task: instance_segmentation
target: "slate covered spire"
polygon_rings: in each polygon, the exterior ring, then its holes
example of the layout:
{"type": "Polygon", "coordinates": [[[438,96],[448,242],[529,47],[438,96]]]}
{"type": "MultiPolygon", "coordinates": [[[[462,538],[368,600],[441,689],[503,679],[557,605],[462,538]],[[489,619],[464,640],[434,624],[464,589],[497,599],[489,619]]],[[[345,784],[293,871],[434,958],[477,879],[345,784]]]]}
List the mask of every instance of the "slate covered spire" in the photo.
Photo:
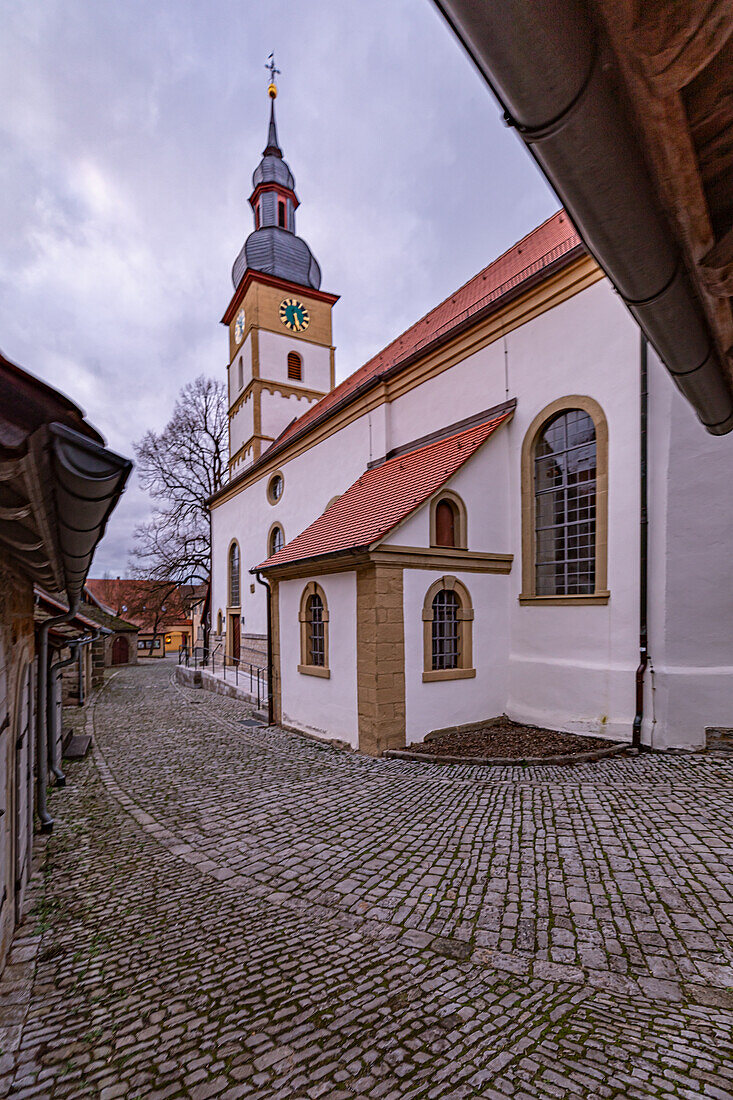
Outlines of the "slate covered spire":
{"type": "Polygon", "coordinates": [[[321,279],[320,269],[306,242],[295,235],[295,211],[299,204],[295,191],[295,180],[283,156],[278,139],[275,112],[276,85],[271,83],[268,90],[271,106],[267,141],[261,160],[252,177],[253,191],[249,201],[255,215],[255,230],[247,239],[233,266],[232,279],[236,290],[247,269],[265,273],[299,285],[319,289],[321,279]]]}

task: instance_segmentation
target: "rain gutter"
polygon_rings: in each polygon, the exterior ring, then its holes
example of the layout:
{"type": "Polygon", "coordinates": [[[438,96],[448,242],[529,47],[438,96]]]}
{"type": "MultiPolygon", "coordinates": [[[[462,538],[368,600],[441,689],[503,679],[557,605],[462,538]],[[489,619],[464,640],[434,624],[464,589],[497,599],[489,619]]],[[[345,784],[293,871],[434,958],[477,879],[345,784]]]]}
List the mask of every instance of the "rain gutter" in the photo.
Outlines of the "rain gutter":
{"type": "Polygon", "coordinates": [[[514,127],[563,202],[584,243],[609,278],[708,432],[720,436],[733,430],[733,397],[726,373],[678,245],[668,223],[642,151],[625,108],[613,58],[581,0],[507,0],[479,3],[474,0],[433,0],[503,108],[506,122],[514,127]]]}

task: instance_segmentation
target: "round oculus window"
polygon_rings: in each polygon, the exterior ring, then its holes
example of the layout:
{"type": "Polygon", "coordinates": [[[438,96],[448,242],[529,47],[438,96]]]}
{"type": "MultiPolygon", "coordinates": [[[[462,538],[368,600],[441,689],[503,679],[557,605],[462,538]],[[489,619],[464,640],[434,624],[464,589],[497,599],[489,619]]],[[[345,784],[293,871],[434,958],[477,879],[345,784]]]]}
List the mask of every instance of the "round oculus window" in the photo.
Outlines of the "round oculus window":
{"type": "Polygon", "coordinates": [[[284,480],[281,474],[274,474],[270,480],[267,492],[268,497],[271,503],[276,503],[282,496],[284,489],[284,480]]]}

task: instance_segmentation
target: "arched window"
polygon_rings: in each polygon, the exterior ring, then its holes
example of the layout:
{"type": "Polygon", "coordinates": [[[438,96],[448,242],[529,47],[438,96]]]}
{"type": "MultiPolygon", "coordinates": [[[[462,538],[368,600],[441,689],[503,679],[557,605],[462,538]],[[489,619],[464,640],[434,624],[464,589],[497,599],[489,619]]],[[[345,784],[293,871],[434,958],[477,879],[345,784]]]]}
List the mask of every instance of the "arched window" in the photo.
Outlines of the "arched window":
{"type": "Polygon", "coordinates": [[[432,623],[431,666],[432,670],[457,668],[459,656],[459,633],[457,616],[460,604],[455,592],[443,588],[438,591],[432,601],[433,618],[432,623]]]}
{"type": "Polygon", "coordinates": [[[329,615],[324,590],[315,582],[310,582],[302,592],[299,617],[300,623],[301,662],[298,668],[301,673],[329,678],[330,674],[328,663],[328,643],[329,615]]]}
{"type": "Polygon", "coordinates": [[[241,355],[238,360],[238,387],[240,391],[243,387],[243,363],[241,355]]]}
{"type": "Polygon", "coordinates": [[[230,546],[229,555],[228,587],[229,601],[229,606],[237,607],[240,606],[240,553],[238,544],[235,540],[230,546]]]}
{"type": "Polygon", "coordinates": [[[274,524],[270,531],[268,541],[268,556],[271,556],[279,552],[285,544],[283,528],[278,524],[274,524]]]}
{"type": "Polygon", "coordinates": [[[286,204],[284,200],[278,200],[278,223],[279,227],[287,228],[287,215],[286,204]]]}
{"type": "Polygon", "coordinates": [[[259,201],[255,206],[255,228],[259,230],[261,223],[262,204],[259,201]]]}
{"type": "Polygon", "coordinates": [[[593,399],[581,395],[558,400],[538,414],[525,437],[522,456],[522,552],[523,586],[520,602],[606,603],[608,599],[607,571],[608,430],[603,411],[593,399]]]}
{"type": "Polygon", "coordinates": [[[455,547],[455,514],[454,509],[451,503],[445,500],[440,500],[436,506],[436,546],[455,547]]]}
{"type": "Polygon", "coordinates": [[[217,635],[221,636],[222,632],[223,624],[223,619],[222,612],[220,609],[217,614],[217,635]]]}
{"type": "Polygon", "coordinates": [[[302,380],[302,357],[296,352],[290,352],[287,357],[287,370],[289,379],[298,380],[302,380]]]}
{"type": "Polygon", "coordinates": [[[423,681],[466,678],[475,676],[472,659],[472,622],[474,615],[469,593],[465,586],[454,577],[446,576],[435,582],[427,592],[423,606],[424,650],[423,681]]]}
{"type": "Polygon", "coordinates": [[[467,549],[467,527],[465,506],[461,498],[455,493],[445,489],[432,501],[430,519],[430,539],[432,547],[460,548],[467,549]]]}

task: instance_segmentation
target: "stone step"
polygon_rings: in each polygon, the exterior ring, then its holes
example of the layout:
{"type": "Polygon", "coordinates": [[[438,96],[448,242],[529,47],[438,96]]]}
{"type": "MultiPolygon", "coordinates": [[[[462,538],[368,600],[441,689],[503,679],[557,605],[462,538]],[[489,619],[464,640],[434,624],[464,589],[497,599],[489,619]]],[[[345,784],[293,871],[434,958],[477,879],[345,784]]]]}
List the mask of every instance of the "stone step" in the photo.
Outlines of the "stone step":
{"type": "Polygon", "coordinates": [[[91,742],[91,735],[87,734],[73,734],[66,747],[63,753],[64,758],[69,759],[83,759],[87,754],[89,750],[91,742]]]}

